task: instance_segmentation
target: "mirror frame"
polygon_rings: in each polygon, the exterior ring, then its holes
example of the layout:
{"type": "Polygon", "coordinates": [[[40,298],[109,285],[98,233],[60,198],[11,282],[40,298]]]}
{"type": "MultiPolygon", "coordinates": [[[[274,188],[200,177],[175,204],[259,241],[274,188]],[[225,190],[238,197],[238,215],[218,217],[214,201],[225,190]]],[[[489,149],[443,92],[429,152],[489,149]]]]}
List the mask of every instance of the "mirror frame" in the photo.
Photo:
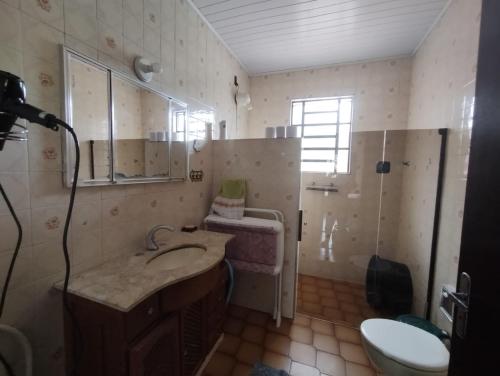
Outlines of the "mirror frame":
{"type": "MultiPolygon", "coordinates": [[[[77,187],[83,187],[113,185],[121,185],[166,182],[181,182],[187,180],[189,168],[189,160],[187,120],[189,113],[189,106],[184,102],[163,93],[126,74],[63,45],[61,45],[62,54],[63,78],[62,82],[64,95],[63,108],[63,117],[66,123],[73,127],[72,122],[72,113],[73,106],[71,94],[72,94],[70,82],[70,68],[69,59],[74,56],[79,60],[96,68],[106,71],[107,78],[108,110],[109,143],[110,151],[110,179],[101,179],[78,180],[77,187]],[[115,115],[115,110],[113,104],[113,93],[112,80],[113,76],[117,77],[142,89],[147,90],[158,95],[164,99],[182,106],[186,108],[186,124],[184,134],[185,166],[184,176],[180,177],[146,177],[140,178],[120,179],[115,177],[115,161],[114,146],[116,141],[114,137],[115,131],[114,119],[115,115]]],[[[74,167],[72,164],[74,148],[72,138],[66,131],[63,137],[63,150],[64,182],[67,187],[71,187],[73,176],[74,167]]],[[[169,152],[171,152],[171,139],[169,139],[169,152]]],[[[169,164],[169,175],[171,172],[171,158],[169,164]]],[[[171,134],[171,128],[167,129],[171,134]]],[[[169,118],[169,128],[171,123],[169,118]]]]}

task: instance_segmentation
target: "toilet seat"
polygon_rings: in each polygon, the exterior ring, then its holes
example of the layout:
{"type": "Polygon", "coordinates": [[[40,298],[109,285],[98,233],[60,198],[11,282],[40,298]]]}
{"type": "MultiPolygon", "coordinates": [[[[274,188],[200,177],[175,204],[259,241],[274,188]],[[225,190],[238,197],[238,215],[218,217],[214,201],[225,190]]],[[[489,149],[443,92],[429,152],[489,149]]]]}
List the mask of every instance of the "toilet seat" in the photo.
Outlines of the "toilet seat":
{"type": "Polygon", "coordinates": [[[364,321],[361,325],[361,331],[362,335],[367,342],[385,356],[401,364],[414,369],[427,372],[438,372],[447,370],[449,361],[449,353],[445,346],[437,337],[419,328],[398,321],[383,319],[370,319],[364,321]]]}

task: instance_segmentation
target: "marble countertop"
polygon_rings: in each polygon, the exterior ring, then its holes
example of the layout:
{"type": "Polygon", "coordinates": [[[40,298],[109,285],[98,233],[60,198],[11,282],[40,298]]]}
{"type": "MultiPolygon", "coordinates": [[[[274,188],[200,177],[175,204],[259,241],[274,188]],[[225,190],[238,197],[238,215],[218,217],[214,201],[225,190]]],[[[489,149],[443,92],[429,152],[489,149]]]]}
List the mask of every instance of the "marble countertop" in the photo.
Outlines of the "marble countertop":
{"type": "MultiPolygon", "coordinates": [[[[233,237],[232,235],[206,231],[197,231],[193,233],[173,232],[158,234],[157,241],[161,245],[159,249],[167,249],[186,244],[198,244],[203,246],[206,250],[203,255],[186,265],[175,269],[168,270],[168,264],[163,270],[161,257],[154,261],[154,267],[149,267],[149,262],[159,255],[162,251],[149,251],[141,249],[134,253],[122,256],[108,261],[95,267],[71,276],[68,288],[68,292],[124,312],[128,312],[138,304],[161,289],[165,287],[196,276],[209,270],[223,260],[225,253],[225,244],[233,237]]],[[[54,286],[62,291],[63,283],[59,282],[54,286]]]]}

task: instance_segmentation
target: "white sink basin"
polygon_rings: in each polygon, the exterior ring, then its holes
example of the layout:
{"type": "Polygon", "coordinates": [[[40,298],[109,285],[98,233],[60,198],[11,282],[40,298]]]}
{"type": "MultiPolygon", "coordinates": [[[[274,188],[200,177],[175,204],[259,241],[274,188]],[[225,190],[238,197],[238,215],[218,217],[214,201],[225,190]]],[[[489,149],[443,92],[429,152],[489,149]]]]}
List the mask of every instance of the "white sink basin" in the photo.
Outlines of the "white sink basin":
{"type": "Polygon", "coordinates": [[[159,250],[157,254],[146,262],[146,270],[171,270],[183,267],[196,261],[206,253],[206,249],[203,245],[195,244],[187,244],[167,249],[159,250]]]}

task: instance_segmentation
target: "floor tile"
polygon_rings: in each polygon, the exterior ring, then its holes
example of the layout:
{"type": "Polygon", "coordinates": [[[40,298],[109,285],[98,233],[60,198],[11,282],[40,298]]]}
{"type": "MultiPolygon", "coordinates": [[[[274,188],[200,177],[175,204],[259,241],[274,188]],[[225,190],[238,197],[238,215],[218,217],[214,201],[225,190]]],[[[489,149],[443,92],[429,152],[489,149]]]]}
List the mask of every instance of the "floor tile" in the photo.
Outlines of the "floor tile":
{"type": "Polygon", "coordinates": [[[317,368],[323,373],[330,376],[346,376],[346,362],[342,357],[319,351],[318,350],[317,357],[317,368]]]}
{"type": "Polygon", "coordinates": [[[270,318],[269,314],[251,310],[253,311],[250,311],[246,318],[247,322],[258,326],[265,327],[270,319],[270,318]]]}
{"type": "Polygon", "coordinates": [[[336,294],[337,300],[339,300],[341,302],[354,303],[354,297],[352,294],[343,292],[339,292],[337,293],[336,294]]]}
{"type": "Polygon", "coordinates": [[[332,281],[331,280],[321,279],[317,279],[316,281],[316,285],[321,288],[333,288],[334,285],[332,281]]]}
{"type": "Polygon", "coordinates": [[[336,291],[341,292],[348,293],[352,293],[352,288],[349,286],[339,283],[334,283],[333,289],[336,291]]]}
{"type": "Polygon", "coordinates": [[[276,323],[272,320],[268,321],[267,328],[268,331],[288,336],[289,334],[292,323],[292,320],[286,318],[282,318],[281,324],[279,328],[276,327],[276,323]]]}
{"type": "Polygon", "coordinates": [[[314,317],[311,321],[311,329],[315,332],[324,334],[329,335],[334,335],[334,325],[330,322],[324,321],[326,320],[322,320],[314,319],[314,317]]]}
{"type": "Polygon", "coordinates": [[[340,309],[345,312],[350,313],[357,314],[361,313],[361,310],[358,305],[351,303],[340,301],[340,309]]]}
{"type": "Polygon", "coordinates": [[[335,298],[322,297],[320,300],[320,304],[325,307],[336,308],[340,308],[339,301],[335,298]]]}
{"type": "Polygon", "coordinates": [[[309,285],[305,284],[301,286],[301,289],[303,293],[306,292],[310,292],[315,293],[316,291],[316,286],[312,285],[309,285]]]}
{"type": "Polygon", "coordinates": [[[269,333],[266,335],[264,347],[268,350],[284,355],[289,355],[291,341],[289,337],[282,335],[273,333],[269,333]]]}
{"type": "Polygon", "coordinates": [[[300,315],[296,315],[293,321],[294,326],[295,325],[299,325],[309,327],[311,322],[311,320],[310,318],[299,314],[300,315]]]}
{"type": "Polygon", "coordinates": [[[311,276],[299,275],[299,279],[297,301],[297,310],[309,316],[324,319],[351,326],[357,328],[364,319],[376,317],[386,317],[387,315],[372,308],[366,301],[366,294],[364,286],[354,283],[328,279],[311,276]],[[301,283],[304,279],[308,281],[307,284],[301,283]]]}
{"type": "Polygon", "coordinates": [[[340,342],[340,353],[342,357],[348,361],[364,365],[369,366],[370,364],[363,347],[359,345],[346,342],[340,342]]]}
{"type": "Polygon", "coordinates": [[[309,292],[304,292],[301,297],[303,302],[314,303],[319,303],[320,301],[320,297],[318,294],[309,292]]]}
{"type": "Polygon", "coordinates": [[[319,370],[315,368],[307,365],[296,362],[292,362],[290,373],[291,376],[318,376],[320,375],[319,370]]]}
{"type": "Polygon", "coordinates": [[[345,321],[346,321],[354,327],[359,328],[361,324],[364,320],[364,318],[362,315],[358,314],[345,312],[344,315],[344,317],[345,321]]]}
{"type": "Polygon", "coordinates": [[[322,305],[317,303],[312,303],[303,301],[301,307],[302,305],[302,308],[305,313],[312,314],[313,316],[316,314],[321,314],[322,312],[322,305]]]}
{"type": "Polygon", "coordinates": [[[291,329],[290,330],[290,337],[292,340],[306,344],[312,344],[312,332],[311,328],[302,326],[300,325],[292,325],[291,329]]]}
{"type": "Polygon", "coordinates": [[[235,355],[238,350],[241,340],[239,337],[231,335],[232,334],[226,333],[225,332],[224,337],[222,342],[219,346],[218,351],[225,353],[229,355],[235,355]]]}
{"type": "Polygon", "coordinates": [[[316,349],[336,355],[340,354],[340,349],[338,340],[333,336],[316,333],[314,333],[313,345],[316,349]]]}
{"type": "Polygon", "coordinates": [[[276,369],[285,370],[283,371],[289,372],[291,363],[291,359],[287,356],[268,351],[267,350],[264,354],[263,358],[262,363],[276,369]]]}
{"type": "Polygon", "coordinates": [[[323,310],[323,315],[329,319],[333,321],[343,321],[344,319],[344,314],[340,309],[334,308],[325,307],[323,310]]]}
{"type": "Polygon", "coordinates": [[[228,311],[228,317],[224,326],[225,331],[224,339],[203,373],[204,376],[245,376],[249,375],[254,364],[260,361],[274,368],[286,369],[291,366],[290,375],[295,376],[319,376],[321,370],[321,376],[372,376],[376,375],[370,364],[362,365],[366,356],[361,345],[359,330],[350,327],[345,324],[333,323],[324,319],[312,318],[302,314],[297,314],[294,320],[283,318],[280,328],[275,328],[275,323],[268,314],[236,306],[231,306],[228,311]],[[339,342],[340,338],[344,344],[342,353],[339,342]],[[346,361],[339,353],[351,360],[346,361]],[[298,340],[293,341],[292,337],[298,340]]]}
{"type": "Polygon", "coordinates": [[[246,363],[250,365],[254,365],[257,362],[261,360],[263,353],[263,348],[253,343],[247,342],[243,342],[240,346],[238,351],[236,355],[236,359],[241,362],[246,363]]]}
{"type": "Polygon", "coordinates": [[[316,363],[316,350],[313,346],[293,341],[292,340],[290,350],[290,358],[294,361],[302,363],[314,367],[316,363]]]}
{"type": "Polygon", "coordinates": [[[229,333],[236,336],[239,336],[244,327],[244,323],[242,320],[233,318],[232,317],[228,317],[225,322],[223,328],[224,333],[229,333]]]}
{"type": "Polygon", "coordinates": [[[318,290],[318,294],[322,297],[334,297],[337,295],[333,289],[319,288],[318,290]]]}
{"type": "Polygon", "coordinates": [[[246,325],[243,330],[241,336],[243,340],[261,345],[264,341],[265,336],[266,332],[265,328],[259,326],[253,325],[246,325]]]}
{"type": "Polygon", "coordinates": [[[253,367],[243,363],[237,363],[232,372],[231,376],[250,376],[253,367]]]}
{"type": "Polygon", "coordinates": [[[361,344],[361,338],[359,330],[340,325],[335,325],[335,334],[336,338],[340,341],[349,342],[357,344],[361,344]]]}
{"type": "Polygon", "coordinates": [[[375,372],[372,368],[350,362],[346,362],[346,376],[376,376],[375,372]]]}
{"type": "Polygon", "coordinates": [[[219,353],[221,352],[216,352],[212,357],[205,370],[205,374],[206,373],[211,376],[227,376],[231,375],[232,370],[236,362],[234,358],[225,354],[219,353]]]}

